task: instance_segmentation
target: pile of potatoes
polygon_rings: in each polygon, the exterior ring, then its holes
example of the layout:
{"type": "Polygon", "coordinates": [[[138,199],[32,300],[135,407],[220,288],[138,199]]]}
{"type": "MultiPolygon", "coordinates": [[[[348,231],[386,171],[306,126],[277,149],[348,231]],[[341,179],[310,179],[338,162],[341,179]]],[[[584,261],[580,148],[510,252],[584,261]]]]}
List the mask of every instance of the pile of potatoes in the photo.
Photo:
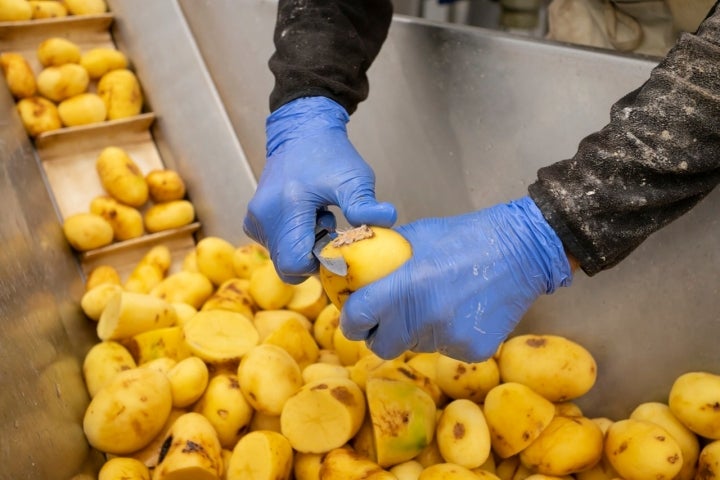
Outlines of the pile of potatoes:
{"type": "Polygon", "coordinates": [[[128,60],[124,53],[114,48],[104,47],[93,48],[83,52],[77,44],[70,40],[60,37],[53,37],[40,42],[36,53],[41,69],[36,75],[28,60],[22,54],[15,52],[0,53],[0,63],[6,82],[17,103],[17,109],[26,130],[31,137],[62,128],[85,125],[135,116],[141,112],[144,100],[139,80],[133,71],[128,68],[128,60]]]}
{"type": "Polygon", "coordinates": [[[11,21],[23,21],[54,18],[61,18],[69,16],[101,14],[107,12],[107,5],[105,0],[0,0],[0,22],[11,21]]]}
{"type": "Polygon", "coordinates": [[[115,241],[125,241],[140,237],[147,232],[154,233],[178,228],[192,223],[195,217],[194,205],[185,198],[186,190],[184,181],[176,171],[169,169],[156,169],[144,174],[128,153],[120,147],[110,146],[103,149],[97,157],[95,167],[106,195],[96,197],[90,203],[88,212],[77,213],[66,217],[63,223],[63,231],[68,242],[76,251],[87,251],[108,245],[115,241]]]}
{"type": "Polygon", "coordinates": [[[437,353],[408,353],[388,361],[375,356],[363,343],[346,339],[338,327],[340,312],[327,298],[318,278],[312,277],[296,287],[281,282],[265,249],[254,243],[236,246],[218,237],[205,237],[171,272],[172,253],[163,245],[152,247],[123,282],[112,267],[99,267],[89,274],[81,308],[96,323],[99,342],[88,352],[82,368],[91,400],[83,422],[89,443],[108,456],[99,479],[175,479],[416,480],[475,479],[680,480],[716,478],[720,462],[720,375],[696,371],[677,378],[666,403],[650,402],[638,406],[628,418],[614,420],[588,416],[573,402],[594,387],[598,366],[589,351],[571,340],[557,335],[517,335],[504,343],[493,358],[477,363],[462,362],[437,353]]]}

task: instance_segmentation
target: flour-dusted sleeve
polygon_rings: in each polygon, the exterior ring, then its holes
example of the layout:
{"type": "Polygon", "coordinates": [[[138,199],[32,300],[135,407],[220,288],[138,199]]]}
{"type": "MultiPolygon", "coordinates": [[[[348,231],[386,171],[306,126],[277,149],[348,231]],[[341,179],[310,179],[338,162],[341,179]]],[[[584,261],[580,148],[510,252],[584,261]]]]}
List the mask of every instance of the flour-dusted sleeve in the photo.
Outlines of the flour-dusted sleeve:
{"type": "Polygon", "coordinates": [[[577,259],[585,273],[592,275],[617,264],[654,232],[686,213],[710,192],[720,181],[720,8],[717,4],[695,34],[684,34],[660,64],[654,69],[645,84],[613,105],[609,125],[582,140],[573,158],[539,169],[537,181],[529,187],[529,193],[563,242],[567,251],[577,259]]]}
{"type": "Polygon", "coordinates": [[[269,66],[275,77],[275,85],[270,97],[271,112],[293,99],[308,96],[323,96],[328,97],[343,105],[349,113],[354,112],[358,104],[367,97],[369,88],[366,73],[379,51],[387,35],[392,16],[392,4],[390,0],[279,0],[274,40],[276,50],[269,62],[269,66]]]}

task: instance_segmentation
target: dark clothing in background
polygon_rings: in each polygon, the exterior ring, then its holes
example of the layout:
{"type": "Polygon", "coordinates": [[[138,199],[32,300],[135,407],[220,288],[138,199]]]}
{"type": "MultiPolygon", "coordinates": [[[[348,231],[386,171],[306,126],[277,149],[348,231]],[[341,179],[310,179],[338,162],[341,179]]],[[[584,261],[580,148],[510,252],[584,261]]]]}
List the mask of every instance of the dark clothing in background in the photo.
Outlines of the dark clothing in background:
{"type": "MultiPolygon", "coordinates": [[[[617,264],[653,233],[685,213],[710,192],[720,181],[720,8],[717,3],[695,34],[684,34],[642,86],[613,105],[609,125],[581,140],[575,156],[538,170],[538,180],[529,187],[529,193],[560,238],[568,252],[576,258],[585,272],[592,275],[617,264]]],[[[390,0],[280,0],[275,35],[276,51],[269,62],[276,81],[270,100],[271,111],[298,97],[321,95],[335,100],[352,113],[368,94],[367,71],[380,49],[390,24],[392,9],[390,0]]]]}

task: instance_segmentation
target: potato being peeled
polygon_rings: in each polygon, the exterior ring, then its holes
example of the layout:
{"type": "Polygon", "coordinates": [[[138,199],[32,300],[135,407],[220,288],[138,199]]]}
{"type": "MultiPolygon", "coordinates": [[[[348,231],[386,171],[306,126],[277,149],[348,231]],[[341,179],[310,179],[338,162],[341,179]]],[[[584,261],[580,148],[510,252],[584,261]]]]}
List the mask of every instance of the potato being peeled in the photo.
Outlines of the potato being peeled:
{"type": "Polygon", "coordinates": [[[31,137],[35,137],[45,132],[59,129],[63,126],[56,106],[53,102],[41,97],[35,96],[21,99],[17,104],[17,109],[26,130],[31,137]]]}
{"type": "Polygon", "coordinates": [[[398,268],[412,256],[412,248],[408,241],[398,233],[391,229],[373,226],[361,226],[339,234],[336,238],[323,248],[321,254],[328,258],[343,257],[347,265],[347,274],[343,276],[336,275],[321,265],[319,272],[320,280],[331,302],[340,310],[351,293],[387,275],[398,268]]]}

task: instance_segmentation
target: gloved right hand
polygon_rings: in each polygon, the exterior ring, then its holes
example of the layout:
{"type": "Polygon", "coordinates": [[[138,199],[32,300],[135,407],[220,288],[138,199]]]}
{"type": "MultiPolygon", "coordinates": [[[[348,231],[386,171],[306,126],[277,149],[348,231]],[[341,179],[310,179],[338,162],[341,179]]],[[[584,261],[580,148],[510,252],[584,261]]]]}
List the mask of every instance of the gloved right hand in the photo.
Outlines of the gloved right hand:
{"type": "Polygon", "coordinates": [[[266,123],[267,144],[266,163],[256,191],[249,204],[244,223],[245,233],[268,249],[279,275],[285,282],[296,284],[317,271],[318,264],[312,253],[315,229],[319,213],[327,223],[326,206],[338,206],[349,223],[354,226],[366,224],[388,227],[393,225],[397,217],[396,209],[392,204],[378,202],[375,197],[375,176],[371,168],[361,157],[348,139],[346,128],[349,116],[341,105],[325,97],[306,97],[291,101],[278,109],[269,116],[266,123]]]}

